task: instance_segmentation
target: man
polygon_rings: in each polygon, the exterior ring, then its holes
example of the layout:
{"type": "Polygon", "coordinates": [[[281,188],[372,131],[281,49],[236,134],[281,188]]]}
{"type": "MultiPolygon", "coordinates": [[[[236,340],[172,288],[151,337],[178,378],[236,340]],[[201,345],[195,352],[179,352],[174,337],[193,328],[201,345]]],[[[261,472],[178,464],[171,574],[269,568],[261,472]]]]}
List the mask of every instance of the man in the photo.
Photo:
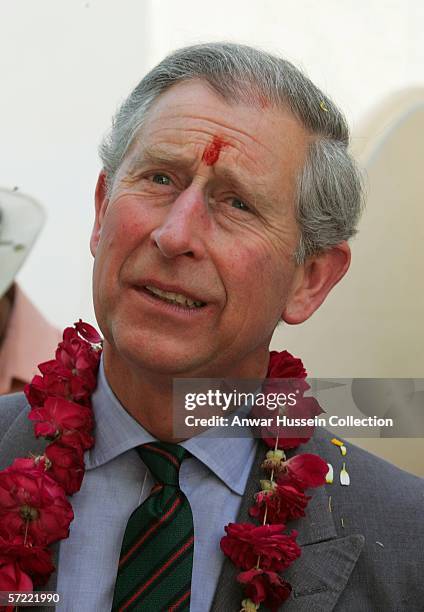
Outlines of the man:
{"type": "Polygon", "coordinates": [[[0,394],[22,391],[25,386],[37,372],[36,364],[49,359],[61,337],[60,332],[49,323],[32,303],[14,279],[32,248],[45,220],[45,213],[38,202],[16,191],[0,189],[0,394]]]}
{"type": "MultiPolygon", "coordinates": [[[[354,233],[360,210],[360,180],[347,151],[348,133],[343,117],[331,101],[289,63],[248,47],[217,43],[184,48],[166,58],[143,79],[122,106],[101,149],[103,164],[95,193],[96,215],[90,244],[94,259],[93,293],[97,320],[105,340],[97,388],[92,398],[96,426],[94,447],[86,454],[86,471],[81,490],[71,498],[75,517],[69,538],[61,541],[58,570],[45,589],[61,593],[60,610],[188,610],[185,585],[177,581],[181,600],[167,582],[161,590],[168,597],[166,607],[131,599],[117,606],[117,572],[125,529],[155,483],[135,447],[156,441],[175,442],[172,424],[172,378],[263,378],[267,374],[270,339],[279,320],[298,325],[310,317],[346,272],[351,259],[347,241],[354,233]]],[[[418,510],[424,490],[422,481],[352,446],[348,448],[351,486],[314,489],[306,518],[295,522],[303,555],[284,573],[294,589],[281,609],[297,611],[419,610],[422,603],[418,510]]],[[[179,482],[192,510],[195,543],[192,569],[190,611],[240,610],[242,593],[230,563],[225,561],[218,545],[227,522],[249,522],[248,510],[257,487],[265,448],[251,437],[232,440],[197,436],[178,445],[192,454],[181,465],[179,482]]],[[[3,408],[5,440],[1,449],[3,468],[25,451],[35,450],[24,397],[6,398],[3,408]]],[[[315,452],[336,466],[341,456],[327,431],[319,431],[300,451],[315,452]]],[[[173,552],[138,591],[151,586],[174,561],[173,552]]],[[[150,535],[142,531],[140,543],[150,535]]]]}

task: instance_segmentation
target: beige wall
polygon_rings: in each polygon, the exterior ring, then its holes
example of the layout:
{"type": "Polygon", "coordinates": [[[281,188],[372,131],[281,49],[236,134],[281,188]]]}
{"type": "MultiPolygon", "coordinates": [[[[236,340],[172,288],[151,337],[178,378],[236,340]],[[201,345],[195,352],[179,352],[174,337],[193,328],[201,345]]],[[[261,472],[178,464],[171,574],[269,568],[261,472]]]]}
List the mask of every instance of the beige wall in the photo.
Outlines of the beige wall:
{"type": "Polygon", "coordinates": [[[424,377],[424,327],[422,319],[424,310],[424,183],[422,179],[424,152],[424,91],[413,90],[409,102],[402,100],[395,118],[387,112],[387,121],[381,120],[391,106],[390,101],[379,105],[380,128],[376,131],[370,119],[357,129],[361,136],[361,150],[356,153],[359,163],[366,171],[366,208],[359,226],[359,234],[352,241],[352,265],[346,276],[310,320],[300,326],[280,326],[274,337],[274,346],[285,345],[302,354],[311,372],[318,376],[375,377],[424,377]]]}

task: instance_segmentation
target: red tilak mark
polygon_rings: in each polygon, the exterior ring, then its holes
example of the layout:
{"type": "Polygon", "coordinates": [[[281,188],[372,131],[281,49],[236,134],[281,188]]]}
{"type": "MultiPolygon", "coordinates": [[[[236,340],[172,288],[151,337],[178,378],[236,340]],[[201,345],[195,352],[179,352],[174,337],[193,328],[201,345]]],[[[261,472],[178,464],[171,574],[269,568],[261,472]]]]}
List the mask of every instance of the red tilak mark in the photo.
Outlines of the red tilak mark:
{"type": "Polygon", "coordinates": [[[219,158],[220,153],[221,149],[227,144],[220,138],[214,135],[212,143],[206,146],[202,156],[202,160],[206,165],[211,166],[215,164],[219,158]]]}

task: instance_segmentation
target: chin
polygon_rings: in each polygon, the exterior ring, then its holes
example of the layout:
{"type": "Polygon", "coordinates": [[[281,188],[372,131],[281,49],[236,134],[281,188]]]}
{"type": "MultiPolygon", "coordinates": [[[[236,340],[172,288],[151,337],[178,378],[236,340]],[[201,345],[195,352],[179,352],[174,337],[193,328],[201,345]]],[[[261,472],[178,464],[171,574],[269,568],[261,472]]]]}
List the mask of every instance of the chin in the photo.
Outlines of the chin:
{"type": "Polygon", "coordinates": [[[202,351],[194,348],[177,340],[168,337],[164,338],[145,330],[124,329],[119,327],[113,330],[113,338],[109,348],[115,362],[127,362],[133,369],[148,370],[156,374],[181,375],[195,371],[211,358],[207,354],[202,359],[202,351]]]}

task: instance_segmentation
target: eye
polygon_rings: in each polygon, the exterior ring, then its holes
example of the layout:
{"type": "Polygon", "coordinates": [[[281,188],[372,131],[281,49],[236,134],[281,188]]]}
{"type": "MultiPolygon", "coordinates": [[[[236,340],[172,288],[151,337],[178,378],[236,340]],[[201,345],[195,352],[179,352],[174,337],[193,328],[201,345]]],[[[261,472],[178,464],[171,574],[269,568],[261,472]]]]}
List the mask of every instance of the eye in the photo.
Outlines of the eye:
{"type": "Polygon", "coordinates": [[[161,185],[169,185],[171,182],[170,178],[166,175],[162,174],[154,174],[152,177],[153,182],[154,182],[161,185]]]}
{"type": "Polygon", "coordinates": [[[231,201],[233,207],[243,211],[247,211],[250,212],[250,208],[244,202],[237,198],[232,198],[231,201]]]}

